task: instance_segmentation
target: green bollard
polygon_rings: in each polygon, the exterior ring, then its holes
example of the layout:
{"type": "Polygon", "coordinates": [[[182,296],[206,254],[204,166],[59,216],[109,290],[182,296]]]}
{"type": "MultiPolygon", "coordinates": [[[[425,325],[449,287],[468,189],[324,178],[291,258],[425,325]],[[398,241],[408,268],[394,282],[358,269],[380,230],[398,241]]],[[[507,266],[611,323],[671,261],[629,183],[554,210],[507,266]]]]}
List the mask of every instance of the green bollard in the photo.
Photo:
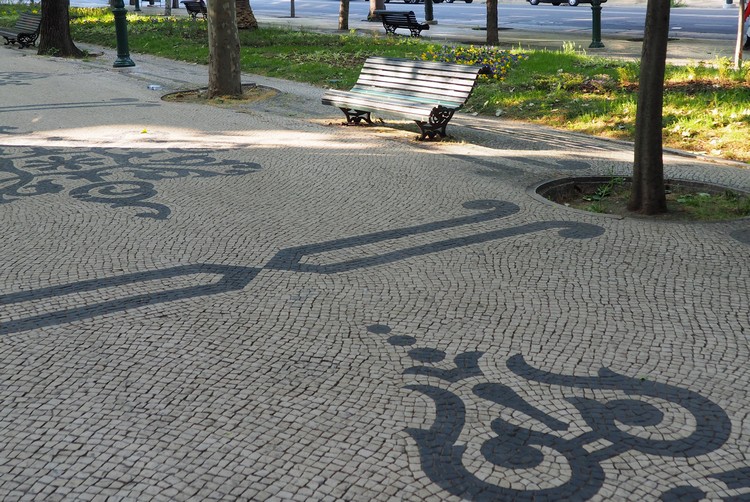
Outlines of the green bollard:
{"type": "Polygon", "coordinates": [[[127,10],[125,9],[123,0],[114,0],[112,11],[114,16],[115,24],[117,48],[117,58],[113,65],[114,68],[125,67],[131,67],[136,64],[130,59],[127,30],[127,22],[126,18],[127,10]]]}
{"type": "Polygon", "coordinates": [[[591,0],[592,18],[592,41],[588,48],[603,48],[605,47],[601,40],[601,11],[602,9],[601,4],[608,0],[591,0]]]}

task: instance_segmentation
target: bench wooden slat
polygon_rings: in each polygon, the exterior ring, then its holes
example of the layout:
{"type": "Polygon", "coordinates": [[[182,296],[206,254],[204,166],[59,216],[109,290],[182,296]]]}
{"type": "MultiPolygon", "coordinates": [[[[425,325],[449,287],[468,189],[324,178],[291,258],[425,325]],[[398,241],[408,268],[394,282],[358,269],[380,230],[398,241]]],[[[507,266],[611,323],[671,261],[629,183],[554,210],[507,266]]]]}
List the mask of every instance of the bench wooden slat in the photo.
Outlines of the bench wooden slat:
{"type": "Polygon", "coordinates": [[[439,95],[452,94],[450,95],[468,97],[474,85],[465,85],[449,84],[441,82],[435,82],[428,80],[414,80],[394,78],[390,77],[364,76],[359,79],[355,85],[360,86],[391,88],[399,88],[421,90],[427,93],[439,95]]]}
{"type": "Polygon", "coordinates": [[[404,87],[413,86],[424,87],[427,89],[433,89],[435,93],[440,94],[444,92],[468,95],[473,88],[476,78],[476,74],[470,79],[463,78],[459,79],[451,77],[429,75],[422,75],[414,73],[406,73],[388,71],[384,69],[379,71],[363,70],[358,79],[356,85],[381,86],[395,87],[400,86],[404,87]]]}
{"type": "Polygon", "coordinates": [[[460,108],[465,100],[458,100],[448,97],[425,96],[411,95],[386,91],[379,89],[354,88],[349,92],[365,96],[380,97],[383,99],[388,99],[417,104],[427,104],[433,106],[440,105],[452,108],[460,108]]]}
{"type": "Polygon", "coordinates": [[[434,107],[436,106],[423,104],[410,104],[403,102],[385,100],[381,97],[370,97],[362,95],[353,95],[357,93],[348,93],[345,91],[338,91],[343,93],[341,96],[329,95],[324,100],[324,104],[329,104],[335,106],[351,108],[361,111],[382,111],[414,120],[428,121],[434,107]]]}
{"type": "Polygon", "coordinates": [[[406,74],[398,72],[392,72],[384,70],[376,71],[372,71],[368,70],[361,73],[358,80],[367,80],[369,81],[381,79],[391,81],[409,81],[422,82],[427,81],[432,82],[442,87],[471,88],[474,83],[474,79],[467,79],[463,78],[459,79],[450,76],[436,75],[418,75],[410,73],[406,74]]]}
{"type": "Polygon", "coordinates": [[[389,95],[395,98],[419,100],[425,102],[448,103],[452,103],[454,108],[459,107],[466,101],[467,96],[463,95],[457,95],[449,93],[438,94],[433,92],[420,92],[419,88],[411,87],[393,88],[357,86],[352,89],[353,92],[361,92],[371,94],[377,93],[383,95],[389,95]]]}
{"type": "Polygon", "coordinates": [[[415,61],[377,57],[371,57],[364,63],[362,71],[354,87],[350,91],[328,90],[322,98],[322,103],[338,107],[346,114],[348,124],[358,124],[365,121],[371,125],[370,113],[380,111],[412,119],[416,122],[422,133],[420,140],[426,137],[445,136],[445,129],[454,112],[462,107],[473,89],[482,67],[446,63],[415,61]]]}
{"type": "Polygon", "coordinates": [[[450,85],[444,86],[439,83],[436,84],[429,81],[419,80],[402,80],[386,78],[362,78],[355,83],[355,87],[374,88],[379,88],[396,91],[401,90],[410,93],[416,93],[425,95],[444,96],[450,96],[459,100],[465,100],[469,95],[474,86],[456,86],[450,85]]]}

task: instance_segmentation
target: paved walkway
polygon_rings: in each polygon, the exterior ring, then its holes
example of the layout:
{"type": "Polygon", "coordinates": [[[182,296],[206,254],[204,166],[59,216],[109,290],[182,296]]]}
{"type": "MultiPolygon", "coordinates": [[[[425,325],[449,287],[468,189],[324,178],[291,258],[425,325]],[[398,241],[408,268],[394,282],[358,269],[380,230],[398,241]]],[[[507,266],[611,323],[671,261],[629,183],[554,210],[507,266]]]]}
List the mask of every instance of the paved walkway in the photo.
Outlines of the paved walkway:
{"type": "MultiPolygon", "coordinates": [[[[280,91],[275,98],[237,109],[162,102],[147,85],[160,84],[164,91],[206,84],[206,68],[133,54],[137,67],[113,71],[111,51],[90,61],[67,61],[0,48],[0,222],[0,500],[552,500],[746,500],[750,499],[749,222],[687,224],[602,217],[545,203],[527,194],[528,186],[561,176],[630,172],[632,146],[513,122],[457,117],[453,142],[418,144],[412,131],[339,127],[339,111],[320,105],[320,89],[267,78],[246,78],[280,91]]],[[[750,171],[670,153],[665,159],[668,175],[750,189],[750,171]]]]}

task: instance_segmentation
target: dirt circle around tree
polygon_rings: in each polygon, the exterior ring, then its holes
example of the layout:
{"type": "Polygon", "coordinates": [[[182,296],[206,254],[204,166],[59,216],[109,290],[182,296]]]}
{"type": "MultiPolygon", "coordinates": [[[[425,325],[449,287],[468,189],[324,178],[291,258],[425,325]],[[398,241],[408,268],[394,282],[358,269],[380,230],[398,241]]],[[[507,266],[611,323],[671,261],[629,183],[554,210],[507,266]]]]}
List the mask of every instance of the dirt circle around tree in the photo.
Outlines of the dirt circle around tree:
{"type": "Polygon", "coordinates": [[[229,107],[263,101],[277,96],[280,92],[275,89],[255,84],[242,84],[242,89],[243,93],[242,98],[226,96],[220,96],[208,99],[208,88],[202,88],[176,91],[166,94],[161,97],[163,101],[198,104],[204,104],[221,107],[229,107]]]}
{"type": "Polygon", "coordinates": [[[727,221],[750,218],[750,192],[716,184],[676,179],[665,179],[668,213],[649,217],[639,213],[628,211],[627,206],[630,196],[632,178],[625,176],[591,176],[589,177],[572,177],[545,182],[530,188],[529,193],[539,200],[571,209],[608,217],[641,219],[651,221],[702,222],[727,221]]]}

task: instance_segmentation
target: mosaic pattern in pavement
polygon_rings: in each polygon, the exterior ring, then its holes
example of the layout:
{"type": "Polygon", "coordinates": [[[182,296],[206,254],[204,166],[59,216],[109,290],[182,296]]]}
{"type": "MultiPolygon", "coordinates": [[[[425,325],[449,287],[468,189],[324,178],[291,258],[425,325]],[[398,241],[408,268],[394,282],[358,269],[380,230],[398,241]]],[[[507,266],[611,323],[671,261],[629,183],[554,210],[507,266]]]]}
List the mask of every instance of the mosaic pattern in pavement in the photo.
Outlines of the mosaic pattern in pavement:
{"type": "Polygon", "coordinates": [[[88,202],[108,204],[112,207],[131,207],[145,210],[135,214],[140,218],[167,219],[172,211],[167,204],[150,201],[157,196],[156,182],[183,177],[241,176],[258,171],[262,167],[257,163],[218,159],[205,150],[143,150],[97,149],[68,151],[64,149],[29,147],[12,152],[0,150],[0,204],[27,197],[59,193],[66,190],[71,197],[88,202]]]}

